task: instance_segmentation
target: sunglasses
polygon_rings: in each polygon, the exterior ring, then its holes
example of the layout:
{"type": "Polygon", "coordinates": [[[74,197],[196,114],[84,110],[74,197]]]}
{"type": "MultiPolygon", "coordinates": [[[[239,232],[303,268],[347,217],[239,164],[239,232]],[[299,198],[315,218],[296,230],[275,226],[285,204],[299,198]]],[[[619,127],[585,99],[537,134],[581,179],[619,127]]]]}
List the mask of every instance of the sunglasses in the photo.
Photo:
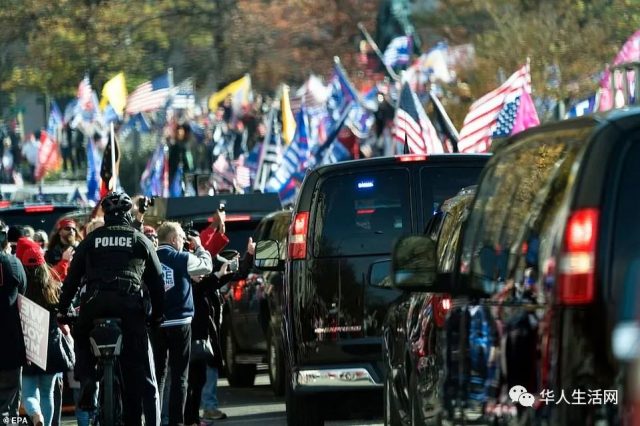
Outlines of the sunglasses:
{"type": "Polygon", "coordinates": [[[77,233],[77,229],[73,227],[66,227],[62,228],[63,230],[71,232],[72,231],[77,233]]]}

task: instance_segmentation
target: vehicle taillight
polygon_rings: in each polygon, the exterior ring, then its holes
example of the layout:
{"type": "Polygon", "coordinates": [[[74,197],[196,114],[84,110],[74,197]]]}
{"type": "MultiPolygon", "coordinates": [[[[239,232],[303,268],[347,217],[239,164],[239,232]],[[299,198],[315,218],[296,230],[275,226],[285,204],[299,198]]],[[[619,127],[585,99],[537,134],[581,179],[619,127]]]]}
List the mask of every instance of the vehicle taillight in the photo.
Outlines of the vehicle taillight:
{"type": "Polygon", "coordinates": [[[29,206],[25,207],[25,212],[28,213],[34,213],[51,212],[55,209],[53,205],[37,205],[35,206],[29,206]]]}
{"type": "Polygon", "coordinates": [[[594,299],[595,293],[595,263],[599,216],[599,210],[591,207],[573,212],[570,217],[565,232],[563,250],[559,258],[558,267],[558,301],[562,304],[574,305],[591,303],[594,299]]]}
{"type": "Polygon", "coordinates": [[[405,155],[399,155],[395,156],[396,160],[400,162],[402,162],[423,161],[427,159],[426,155],[407,154],[405,155]]]}
{"type": "Polygon", "coordinates": [[[309,217],[309,212],[298,212],[291,226],[291,234],[289,240],[288,252],[291,259],[306,259],[306,247],[309,217]]]}

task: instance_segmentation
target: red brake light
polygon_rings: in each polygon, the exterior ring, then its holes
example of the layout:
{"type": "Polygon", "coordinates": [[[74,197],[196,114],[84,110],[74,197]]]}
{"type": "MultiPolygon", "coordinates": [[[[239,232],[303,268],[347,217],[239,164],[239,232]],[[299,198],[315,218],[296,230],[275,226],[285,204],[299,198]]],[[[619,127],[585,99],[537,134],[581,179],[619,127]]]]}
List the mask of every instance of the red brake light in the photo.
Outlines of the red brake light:
{"type": "Polygon", "coordinates": [[[565,232],[563,250],[560,256],[558,268],[559,273],[558,280],[558,301],[563,304],[587,304],[593,301],[595,294],[595,258],[598,233],[599,213],[598,209],[588,208],[573,212],[569,218],[565,232]]]}
{"type": "Polygon", "coordinates": [[[248,215],[227,215],[225,219],[225,222],[231,222],[250,221],[252,216],[248,215]]]}
{"type": "Polygon", "coordinates": [[[407,154],[405,155],[398,155],[395,157],[397,161],[402,162],[423,161],[427,159],[426,155],[407,154]]]}
{"type": "Polygon", "coordinates": [[[25,207],[25,212],[28,213],[34,213],[51,212],[55,209],[53,205],[38,205],[36,206],[29,206],[25,207]]]}
{"type": "Polygon", "coordinates": [[[289,240],[288,252],[291,259],[302,259],[306,258],[306,245],[309,217],[309,212],[300,212],[295,215],[294,221],[291,226],[291,234],[289,240]]]}
{"type": "Polygon", "coordinates": [[[359,209],[356,211],[357,215],[361,215],[372,214],[375,212],[375,209],[359,209]]]}
{"type": "Polygon", "coordinates": [[[11,201],[7,200],[4,200],[0,201],[0,208],[10,207],[9,206],[11,205],[11,201]]]}

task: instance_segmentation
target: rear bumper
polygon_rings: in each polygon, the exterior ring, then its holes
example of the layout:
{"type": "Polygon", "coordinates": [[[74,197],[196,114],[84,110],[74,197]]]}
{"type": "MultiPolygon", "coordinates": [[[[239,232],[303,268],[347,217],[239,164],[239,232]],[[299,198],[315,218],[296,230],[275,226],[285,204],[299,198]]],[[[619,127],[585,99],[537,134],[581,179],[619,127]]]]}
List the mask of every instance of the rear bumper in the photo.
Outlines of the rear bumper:
{"type": "Polygon", "coordinates": [[[372,366],[364,365],[325,365],[323,366],[307,366],[299,368],[296,372],[293,378],[294,382],[293,384],[294,388],[297,392],[323,392],[361,390],[381,390],[383,386],[383,381],[381,377],[372,366]]]}

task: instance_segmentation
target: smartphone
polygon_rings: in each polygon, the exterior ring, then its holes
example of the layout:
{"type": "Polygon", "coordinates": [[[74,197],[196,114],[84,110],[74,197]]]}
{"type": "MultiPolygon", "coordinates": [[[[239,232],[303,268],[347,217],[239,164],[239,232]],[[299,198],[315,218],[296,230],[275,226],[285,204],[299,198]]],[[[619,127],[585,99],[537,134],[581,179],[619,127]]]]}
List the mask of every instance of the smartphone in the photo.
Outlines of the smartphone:
{"type": "Polygon", "coordinates": [[[236,257],[230,261],[229,262],[229,270],[232,272],[237,272],[239,267],[239,262],[237,257],[236,257]]]}

